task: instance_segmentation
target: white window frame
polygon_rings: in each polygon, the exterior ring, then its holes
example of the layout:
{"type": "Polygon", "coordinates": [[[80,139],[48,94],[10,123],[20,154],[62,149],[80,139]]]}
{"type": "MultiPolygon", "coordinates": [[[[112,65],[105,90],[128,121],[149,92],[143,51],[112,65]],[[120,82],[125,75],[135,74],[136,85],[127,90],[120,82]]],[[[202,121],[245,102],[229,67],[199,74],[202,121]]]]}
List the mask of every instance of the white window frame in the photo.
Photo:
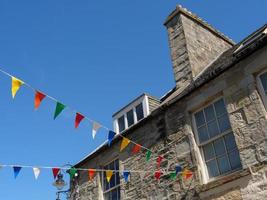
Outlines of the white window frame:
{"type": "MultiPolygon", "coordinates": [[[[203,175],[203,182],[204,184],[216,180],[220,179],[220,178],[232,173],[233,173],[239,170],[232,170],[227,173],[222,174],[215,177],[209,177],[208,168],[205,160],[203,146],[204,146],[218,139],[223,137],[228,134],[232,132],[233,135],[233,131],[230,122],[230,129],[208,140],[204,142],[200,143],[199,138],[199,134],[197,128],[195,117],[195,114],[202,110],[203,110],[211,105],[214,107],[214,103],[222,99],[224,101],[226,112],[227,110],[227,109],[225,101],[223,97],[219,97],[215,99],[207,104],[204,105],[199,108],[192,113],[192,118],[193,126],[194,136],[196,140],[196,143],[200,152],[201,156],[201,161],[200,165],[201,171],[203,175]]],[[[218,126],[219,128],[218,122],[217,115],[215,120],[216,120],[218,126]]],[[[205,115],[204,113],[205,123],[207,122],[206,119],[205,115]]],[[[230,119],[229,116],[228,112],[225,113],[228,115],[228,119],[230,119]]],[[[229,158],[228,155],[227,157],[230,164],[229,158]]],[[[217,167],[218,167],[218,163],[216,162],[217,167]]]]}
{"type": "Polygon", "coordinates": [[[264,105],[264,106],[267,111],[267,94],[266,94],[262,84],[262,82],[260,78],[260,76],[266,73],[267,73],[267,69],[261,72],[261,73],[257,75],[256,80],[256,84],[259,90],[260,95],[264,105]]]}
{"type": "MultiPolygon", "coordinates": [[[[104,172],[105,174],[104,170],[101,174],[102,190],[103,196],[103,200],[105,200],[105,194],[106,194],[112,191],[113,190],[117,189],[117,188],[121,187],[121,181],[120,179],[120,184],[113,186],[115,187],[110,188],[107,190],[105,190],[105,179],[104,172]]],[[[118,157],[102,165],[103,166],[102,169],[106,168],[104,167],[116,161],[117,159],[119,163],[119,170],[120,168],[120,162],[118,157]]],[[[115,175],[114,171],[112,176],[116,176],[116,173],[115,175]]],[[[118,191],[121,192],[121,189],[118,191]]],[[[121,193],[120,196],[121,198],[121,193]]]]}
{"type": "Polygon", "coordinates": [[[125,108],[113,117],[113,122],[114,130],[116,133],[120,133],[124,131],[130,127],[134,125],[140,121],[137,120],[136,107],[137,106],[142,103],[143,111],[144,118],[148,116],[150,112],[149,106],[148,97],[149,96],[145,95],[144,96],[139,99],[138,99],[134,102],[125,108]],[[134,119],[134,123],[130,126],[128,126],[127,113],[131,110],[133,110],[134,119]],[[118,119],[123,116],[124,116],[125,129],[124,130],[120,132],[119,130],[118,119]]]}

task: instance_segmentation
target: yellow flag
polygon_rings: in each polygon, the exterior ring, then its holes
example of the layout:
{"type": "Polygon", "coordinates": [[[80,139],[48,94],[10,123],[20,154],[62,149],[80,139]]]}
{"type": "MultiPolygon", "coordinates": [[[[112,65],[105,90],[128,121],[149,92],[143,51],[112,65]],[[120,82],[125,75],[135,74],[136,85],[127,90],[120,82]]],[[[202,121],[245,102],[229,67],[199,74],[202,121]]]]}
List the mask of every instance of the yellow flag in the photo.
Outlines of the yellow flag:
{"type": "Polygon", "coordinates": [[[105,171],[107,180],[108,184],[109,183],[113,174],[113,171],[111,170],[107,170],[105,171]]]}
{"type": "Polygon", "coordinates": [[[12,97],[14,98],[21,85],[25,84],[24,83],[24,82],[14,77],[12,77],[12,97]]]}
{"type": "Polygon", "coordinates": [[[121,144],[120,151],[121,151],[127,147],[130,142],[131,141],[127,138],[123,137],[121,144]]]}

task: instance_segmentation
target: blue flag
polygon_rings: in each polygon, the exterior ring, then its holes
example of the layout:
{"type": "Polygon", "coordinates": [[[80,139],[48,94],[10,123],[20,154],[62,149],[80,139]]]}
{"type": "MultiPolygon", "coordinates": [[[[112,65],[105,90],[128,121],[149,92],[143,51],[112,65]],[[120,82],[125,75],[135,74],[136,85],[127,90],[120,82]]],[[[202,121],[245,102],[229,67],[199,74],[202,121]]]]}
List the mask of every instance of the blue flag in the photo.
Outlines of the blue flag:
{"type": "Polygon", "coordinates": [[[115,137],[116,133],[110,130],[108,136],[108,145],[110,146],[113,139],[115,137]]]}
{"type": "Polygon", "coordinates": [[[21,169],[21,167],[14,166],[13,168],[14,172],[14,176],[16,179],[21,169]]]}
{"type": "Polygon", "coordinates": [[[130,173],[129,171],[123,171],[123,176],[125,180],[125,182],[128,182],[129,177],[130,173]]]}
{"type": "Polygon", "coordinates": [[[175,167],[175,170],[176,174],[177,174],[182,171],[182,167],[178,165],[175,167]]]}

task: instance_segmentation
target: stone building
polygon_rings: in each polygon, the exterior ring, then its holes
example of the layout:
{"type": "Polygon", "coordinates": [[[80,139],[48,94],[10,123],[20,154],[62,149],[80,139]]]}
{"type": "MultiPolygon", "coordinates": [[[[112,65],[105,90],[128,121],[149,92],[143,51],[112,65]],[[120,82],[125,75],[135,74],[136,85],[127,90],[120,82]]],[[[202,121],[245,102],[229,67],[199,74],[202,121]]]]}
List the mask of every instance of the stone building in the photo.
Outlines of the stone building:
{"type": "MultiPolygon", "coordinates": [[[[152,150],[156,154],[164,157],[160,167],[164,171],[173,170],[176,164],[193,171],[193,177],[188,181],[179,176],[174,180],[164,175],[157,181],[152,173],[135,173],[130,177],[130,181],[126,183],[118,172],[114,176],[111,184],[106,184],[103,173],[97,173],[93,181],[88,181],[88,172],[80,171],[76,180],[71,183],[71,200],[129,199],[156,199],[162,200],[183,199],[212,199],[221,200],[225,199],[240,200],[257,200],[267,199],[267,118],[267,28],[266,24],[237,44],[204,21],[198,17],[180,6],[177,6],[173,12],[168,16],[164,24],[167,29],[174,75],[176,86],[159,100],[147,94],[142,95],[113,115],[114,131],[152,150]]],[[[106,143],[74,166],[78,168],[116,169],[141,170],[154,172],[157,168],[156,163],[157,156],[152,156],[151,161],[146,162],[144,151],[133,155],[131,151],[133,146],[130,144],[124,151],[120,152],[121,137],[116,136],[110,148],[106,143]]]]}

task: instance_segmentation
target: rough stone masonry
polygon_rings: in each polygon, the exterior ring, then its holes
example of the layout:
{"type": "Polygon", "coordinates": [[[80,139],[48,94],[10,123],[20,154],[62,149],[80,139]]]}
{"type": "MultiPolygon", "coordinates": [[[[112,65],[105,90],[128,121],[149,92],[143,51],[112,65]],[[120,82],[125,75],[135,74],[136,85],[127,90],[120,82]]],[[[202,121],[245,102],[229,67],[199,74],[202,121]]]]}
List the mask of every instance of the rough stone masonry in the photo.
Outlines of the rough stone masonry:
{"type": "MultiPolygon", "coordinates": [[[[120,199],[127,200],[133,199],[146,200],[202,199],[227,200],[260,200],[267,199],[267,125],[265,101],[266,93],[260,90],[258,75],[267,70],[267,56],[266,35],[262,34],[267,27],[263,27],[254,33],[257,37],[251,41],[251,36],[245,39],[247,42],[236,44],[198,17],[178,5],[175,10],[170,14],[165,23],[168,32],[170,48],[176,87],[163,98],[160,105],[147,117],[123,132],[124,136],[153,150],[156,154],[164,157],[161,168],[165,170],[173,170],[177,162],[184,168],[188,168],[194,172],[193,179],[185,180],[180,176],[174,180],[170,179],[166,176],[162,176],[158,182],[155,178],[153,173],[142,174],[138,173],[132,174],[129,182],[125,183],[122,177],[120,181],[120,199]],[[242,168],[229,174],[223,175],[211,180],[204,175],[203,155],[196,141],[196,132],[194,128],[193,113],[220,98],[223,98],[225,103],[233,134],[239,151],[242,168]],[[243,43],[244,50],[237,51],[243,43]]],[[[156,161],[157,157],[153,157],[149,163],[145,161],[145,152],[132,155],[131,150],[133,146],[131,145],[122,152],[119,151],[121,139],[116,139],[110,148],[106,144],[74,166],[81,168],[99,168],[118,157],[121,169],[153,171],[157,170],[156,161]]],[[[71,200],[96,200],[104,199],[101,177],[101,173],[97,174],[93,181],[88,181],[88,175],[86,171],[80,171],[78,178],[71,182],[71,200]]]]}

